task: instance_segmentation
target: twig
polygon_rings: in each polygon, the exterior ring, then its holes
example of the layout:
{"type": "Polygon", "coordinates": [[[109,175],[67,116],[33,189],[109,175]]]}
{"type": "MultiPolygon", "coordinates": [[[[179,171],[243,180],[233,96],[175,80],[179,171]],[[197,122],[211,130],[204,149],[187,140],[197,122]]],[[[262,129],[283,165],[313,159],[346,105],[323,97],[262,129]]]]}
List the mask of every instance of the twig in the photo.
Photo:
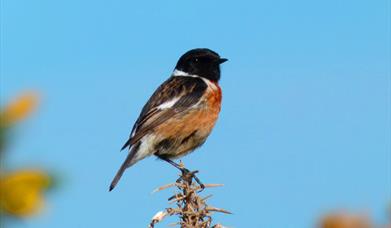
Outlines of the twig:
{"type": "Polygon", "coordinates": [[[176,183],[172,183],[165,185],[157,188],[152,191],[152,193],[155,193],[163,190],[169,188],[176,186],[176,183]]]}
{"type": "MultiPolygon", "coordinates": [[[[155,224],[159,223],[165,218],[169,216],[177,216],[180,222],[169,224],[174,226],[178,225],[182,228],[225,228],[221,224],[212,225],[212,214],[217,212],[220,213],[231,214],[231,212],[221,208],[217,208],[209,205],[205,202],[213,195],[202,197],[198,195],[198,191],[202,189],[199,181],[192,181],[197,180],[195,176],[195,172],[189,172],[191,173],[182,174],[176,183],[171,183],[155,189],[153,193],[167,189],[175,186],[179,192],[175,194],[168,199],[170,205],[171,204],[175,203],[176,207],[172,208],[168,208],[163,211],[159,211],[152,219],[149,228],[154,228],[155,224]]],[[[205,184],[204,188],[220,187],[223,184],[205,184]]]]}

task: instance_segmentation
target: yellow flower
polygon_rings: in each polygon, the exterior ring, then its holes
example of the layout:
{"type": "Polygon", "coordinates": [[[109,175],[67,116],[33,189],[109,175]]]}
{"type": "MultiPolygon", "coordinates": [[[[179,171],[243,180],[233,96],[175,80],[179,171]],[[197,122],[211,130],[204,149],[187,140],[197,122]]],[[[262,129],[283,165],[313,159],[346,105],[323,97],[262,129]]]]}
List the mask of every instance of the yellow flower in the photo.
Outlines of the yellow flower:
{"type": "Polygon", "coordinates": [[[8,127],[13,124],[19,121],[29,115],[34,109],[37,105],[38,101],[38,97],[37,93],[31,92],[27,92],[14,101],[10,104],[5,107],[4,108],[4,109],[0,111],[0,126],[3,127],[8,127]]]}
{"type": "Polygon", "coordinates": [[[39,212],[43,205],[44,200],[42,195],[43,191],[49,187],[51,179],[47,174],[41,171],[37,170],[21,170],[5,174],[4,173],[0,175],[0,211],[18,217],[25,217],[33,215],[39,212]]]}

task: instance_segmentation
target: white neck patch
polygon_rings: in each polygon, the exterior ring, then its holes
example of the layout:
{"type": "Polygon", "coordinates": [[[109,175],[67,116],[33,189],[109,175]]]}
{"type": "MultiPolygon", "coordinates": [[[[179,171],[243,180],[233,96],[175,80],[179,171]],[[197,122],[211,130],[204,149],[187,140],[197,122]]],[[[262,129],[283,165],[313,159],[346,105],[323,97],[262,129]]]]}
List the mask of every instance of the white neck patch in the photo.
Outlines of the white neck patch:
{"type": "Polygon", "coordinates": [[[192,75],[183,71],[175,69],[172,74],[172,76],[177,76],[192,77],[196,77],[201,78],[200,76],[196,75],[192,75]]]}
{"type": "Polygon", "coordinates": [[[210,88],[213,90],[216,90],[217,88],[215,84],[213,83],[208,79],[202,77],[198,75],[192,75],[183,71],[175,69],[172,74],[172,76],[177,77],[190,77],[199,78],[203,80],[208,86],[210,88]]]}

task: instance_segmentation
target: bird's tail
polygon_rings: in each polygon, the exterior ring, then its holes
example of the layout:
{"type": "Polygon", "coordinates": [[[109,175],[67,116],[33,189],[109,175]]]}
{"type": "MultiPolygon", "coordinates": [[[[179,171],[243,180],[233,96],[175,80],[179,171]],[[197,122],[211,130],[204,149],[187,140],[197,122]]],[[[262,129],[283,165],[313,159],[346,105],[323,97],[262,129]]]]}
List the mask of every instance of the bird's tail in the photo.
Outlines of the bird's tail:
{"type": "Polygon", "coordinates": [[[125,170],[134,164],[139,160],[135,159],[134,159],[138,149],[138,146],[134,146],[131,150],[123,163],[120,168],[117,172],[109,187],[109,191],[112,191],[115,187],[119,181],[123,174],[125,170]]]}

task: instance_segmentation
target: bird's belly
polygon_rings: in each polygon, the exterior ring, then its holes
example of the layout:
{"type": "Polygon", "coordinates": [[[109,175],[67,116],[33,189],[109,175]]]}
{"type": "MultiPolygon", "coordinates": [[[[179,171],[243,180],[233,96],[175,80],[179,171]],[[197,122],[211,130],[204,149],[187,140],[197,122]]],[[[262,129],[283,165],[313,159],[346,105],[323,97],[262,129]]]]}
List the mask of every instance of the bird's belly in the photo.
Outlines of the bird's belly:
{"type": "MultiPolygon", "coordinates": [[[[186,139],[187,138],[177,138],[172,140],[167,144],[165,144],[169,146],[160,147],[155,154],[159,155],[163,155],[167,157],[167,158],[171,158],[173,159],[178,158],[184,156],[203,144],[205,141],[207,137],[207,135],[201,135],[196,133],[190,137],[186,139]]],[[[167,143],[167,140],[163,142],[167,143]]]]}
{"type": "Polygon", "coordinates": [[[172,158],[177,158],[185,155],[203,144],[210,133],[216,122],[220,108],[211,108],[206,106],[202,108],[190,110],[168,121],[157,128],[155,132],[161,140],[155,147],[157,154],[166,156],[172,158]]]}

